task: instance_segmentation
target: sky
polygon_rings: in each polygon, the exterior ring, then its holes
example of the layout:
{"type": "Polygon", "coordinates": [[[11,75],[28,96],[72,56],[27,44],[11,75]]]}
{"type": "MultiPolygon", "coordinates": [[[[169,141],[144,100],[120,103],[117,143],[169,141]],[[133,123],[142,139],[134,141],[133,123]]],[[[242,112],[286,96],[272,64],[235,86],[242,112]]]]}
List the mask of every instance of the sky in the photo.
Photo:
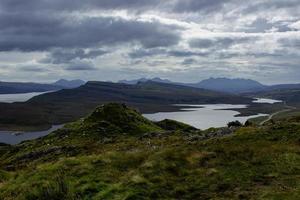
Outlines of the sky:
{"type": "Polygon", "coordinates": [[[254,79],[266,84],[287,83],[300,82],[300,0],[253,0],[249,1],[231,0],[79,0],[0,0],[0,81],[32,81],[47,82],[56,80],[61,78],[106,81],[116,81],[122,79],[129,79],[159,77],[182,82],[196,82],[211,77],[245,78],[254,79]]]}

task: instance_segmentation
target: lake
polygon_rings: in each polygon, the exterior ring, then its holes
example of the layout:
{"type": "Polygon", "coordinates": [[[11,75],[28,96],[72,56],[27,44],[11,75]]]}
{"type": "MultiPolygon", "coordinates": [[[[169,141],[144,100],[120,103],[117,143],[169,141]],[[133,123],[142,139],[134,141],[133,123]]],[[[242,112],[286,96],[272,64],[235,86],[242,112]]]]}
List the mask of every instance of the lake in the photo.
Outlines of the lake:
{"type": "Polygon", "coordinates": [[[51,129],[44,131],[26,132],[20,134],[19,132],[9,131],[0,131],[0,143],[13,144],[11,145],[17,144],[23,141],[35,139],[45,136],[56,130],[63,127],[63,125],[53,125],[51,129]]]}
{"type": "Polygon", "coordinates": [[[194,107],[192,108],[185,108],[178,112],[162,112],[151,114],[144,114],[144,117],[154,121],[160,121],[166,119],[170,119],[186,123],[200,129],[207,129],[213,127],[222,127],[226,126],[228,122],[237,120],[243,123],[245,123],[248,119],[263,116],[267,116],[267,114],[260,114],[244,117],[235,117],[240,113],[236,111],[230,110],[223,110],[228,109],[247,108],[247,105],[242,105],[220,104],[208,104],[206,105],[180,105],[187,107],[194,107]]]}
{"type": "Polygon", "coordinates": [[[36,96],[47,93],[49,93],[49,91],[47,92],[36,92],[28,93],[12,94],[0,94],[0,102],[7,103],[19,102],[23,102],[27,101],[33,97],[36,96]]]}
{"type": "MultiPolygon", "coordinates": [[[[205,105],[183,105],[186,107],[192,107],[190,108],[185,108],[178,112],[162,112],[151,114],[142,115],[149,119],[154,121],[158,121],[166,119],[171,119],[186,123],[200,129],[206,129],[212,127],[222,127],[226,126],[228,122],[238,120],[243,123],[247,121],[249,118],[253,118],[263,116],[269,116],[266,114],[260,114],[244,117],[235,117],[240,113],[236,111],[230,110],[223,110],[228,109],[247,108],[247,105],[216,104],[207,104],[205,105]]],[[[45,136],[58,129],[64,125],[57,125],[59,126],[54,126],[50,129],[46,131],[30,132],[26,132],[20,135],[15,135],[14,136],[15,132],[9,131],[0,131],[0,143],[17,144],[23,141],[28,140],[34,139],[45,136]]],[[[268,103],[273,104],[281,101],[269,99],[257,99],[253,101],[256,103],[268,103]]],[[[20,101],[21,99],[19,95],[11,95],[10,101],[14,102],[16,101],[20,101]]],[[[36,93],[30,93],[35,96],[39,94],[36,93]]],[[[0,95],[0,102],[2,97],[4,95],[0,95]]],[[[29,93],[27,98],[31,98],[29,93]]],[[[8,101],[8,98],[5,99],[8,101]]]]}
{"type": "MultiPolygon", "coordinates": [[[[241,113],[231,110],[227,110],[230,109],[247,108],[248,105],[243,105],[221,104],[207,104],[203,105],[179,105],[177,106],[191,107],[193,108],[189,108],[183,109],[178,112],[160,112],[152,114],[144,114],[144,118],[145,117],[153,121],[160,121],[166,119],[170,119],[175,120],[189,124],[197,128],[202,129],[207,129],[213,127],[222,127],[226,126],[228,122],[237,120],[243,123],[245,123],[248,119],[253,118],[264,116],[268,116],[268,114],[264,114],[260,113],[256,115],[240,117],[236,117],[241,113]]],[[[257,103],[261,104],[262,103],[269,104],[280,103],[283,101],[279,100],[261,98],[255,98],[252,103],[257,103]]]]}
{"type": "Polygon", "coordinates": [[[255,103],[266,103],[271,104],[280,103],[284,102],[281,100],[267,99],[265,98],[254,98],[256,99],[252,102],[255,103]]]}

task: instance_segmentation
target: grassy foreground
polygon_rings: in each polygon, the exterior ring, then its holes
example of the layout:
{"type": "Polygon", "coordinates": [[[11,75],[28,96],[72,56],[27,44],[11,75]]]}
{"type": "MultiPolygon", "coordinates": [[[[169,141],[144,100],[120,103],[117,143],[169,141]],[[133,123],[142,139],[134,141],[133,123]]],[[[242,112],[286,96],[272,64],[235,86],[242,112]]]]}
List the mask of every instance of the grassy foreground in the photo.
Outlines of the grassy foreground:
{"type": "Polygon", "coordinates": [[[44,138],[24,143],[14,146],[0,145],[0,199],[7,200],[27,200],[95,199],[189,199],[300,199],[300,118],[295,117],[284,121],[279,121],[272,125],[261,127],[252,126],[239,128],[229,135],[214,137],[207,137],[219,131],[215,129],[200,131],[181,123],[166,121],[154,124],[141,116],[135,111],[123,105],[115,104],[110,104],[99,108],[87,118],[68,125],[64,128],[44,138]]]}

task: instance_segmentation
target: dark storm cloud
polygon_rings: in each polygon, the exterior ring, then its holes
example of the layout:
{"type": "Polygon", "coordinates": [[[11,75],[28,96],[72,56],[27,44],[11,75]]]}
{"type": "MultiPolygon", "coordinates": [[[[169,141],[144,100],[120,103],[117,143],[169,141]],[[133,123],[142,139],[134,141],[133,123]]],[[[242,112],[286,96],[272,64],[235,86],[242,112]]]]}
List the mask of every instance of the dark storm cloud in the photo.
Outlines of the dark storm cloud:
{"type": "Polygon", "coordinates": [[[0,24],[1,28],[0,33],[0,51],[10,51],[15,49],[25,51],[43,51],[52,48],[84,48],[102,45],[112,45],[133,42],[139,43],[145,48],[150,48],[164,46],[171,46],[177,44],[180,39],[179,27],[171,25],[165,25],[157,21],[147,22],[128,20],[112,17],[88,17],[78,20],[60,16],[50,16],[46,13],[40,14],[35,13],[31,14],[20,13],[12,14],[2,14],[0,16],[0,24]]]}
{"type": "Polygon", "coordinates": [[[68,63],[73,60],[76,59],[82,60],[83,59],[91,59],[104,55],[108,53],[108,51],[102,50],[94,50],[86,51],[82,49],[74,49],[70,50],[56,49],[57,50],[53,50],[48,57],[44,58],[45,59],[40,60],[40,63],[46,63],[59,64],[68,63]]]}

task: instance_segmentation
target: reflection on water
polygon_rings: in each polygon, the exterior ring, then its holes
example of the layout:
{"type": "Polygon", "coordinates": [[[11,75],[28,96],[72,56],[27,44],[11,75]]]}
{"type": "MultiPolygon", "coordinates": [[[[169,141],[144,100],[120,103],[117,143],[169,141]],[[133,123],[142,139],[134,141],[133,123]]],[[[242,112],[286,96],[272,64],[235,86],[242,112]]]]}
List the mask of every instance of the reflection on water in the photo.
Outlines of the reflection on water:
{"type": "Polygon", "coordinates": [[[180,112],[161,112],[153,114],[144,114],[145,117],[149,119],[154,121],[158,121],[166,119],[171,119],[186,123],[200,129],[206,129],[212,127],[222,127],[226,126],[228,122],[237,120],[244,123],[250,118],[258,117],[263,116],[267,116],[267,114],[260,114],[244,117],[236,117],[236,115],[240,114],[239,112],[230,110],[222,110],[227,109],[246,108],[248,105],[242,105],[220,104],[209,104],[207,105],[182,105],[185,106],[190,106],[194,108],[181,109],[183,110],[180,112]]]}
{"type": "Polygon", "coordinates": [[[47,135],[56,130],[57,130],[63,126],[64,125],[53,125],[51,129],[44,131],[29,132],[25,132],[21,133],[22,132],[4,131],[0,131],[0,143],[13,144],[17,144],[21,142],[26,140],[30,140],[42,137],[47,135]]]}

